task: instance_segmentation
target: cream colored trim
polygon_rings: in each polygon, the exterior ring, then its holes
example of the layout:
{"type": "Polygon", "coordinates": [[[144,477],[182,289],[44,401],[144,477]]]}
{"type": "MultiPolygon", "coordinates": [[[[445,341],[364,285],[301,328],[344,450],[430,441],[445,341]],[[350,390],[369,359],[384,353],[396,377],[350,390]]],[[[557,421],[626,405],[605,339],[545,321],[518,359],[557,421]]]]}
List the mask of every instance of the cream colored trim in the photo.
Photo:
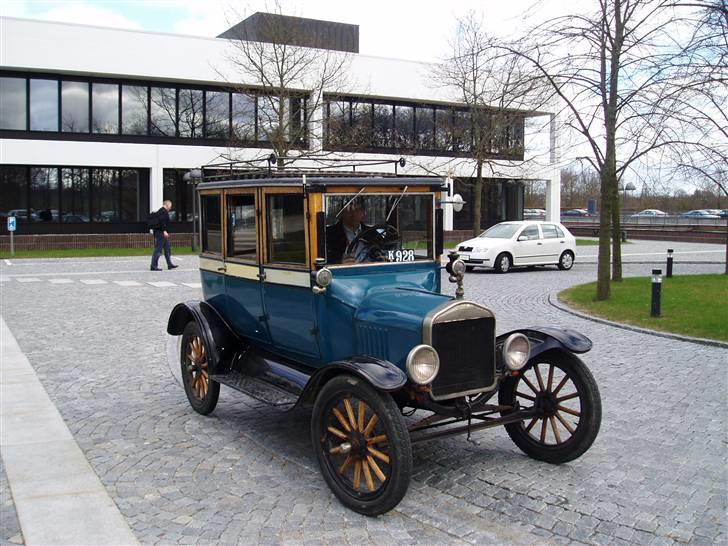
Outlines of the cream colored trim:
{"type": "Polygon", "coordinates": [[[217,260],[208,258],[200,257],[199,262],[199,269],[209,271],[220,273],[219,269],[225,265],[222,259],[217,260]]]}
{"type": "Polygon", "coordinates": [[[247,265],[229,262],[226,262],[226,274],[229,276],[258,281],[259,265],[247,265]]]}
{"type": "Polygon", "coordinates": [[[288,270],[265,268],[265,282],[293,286],[298,286],[307,288],[311,288],[311,283],[310,272],[306,271],[302,271],[288,270]]]}

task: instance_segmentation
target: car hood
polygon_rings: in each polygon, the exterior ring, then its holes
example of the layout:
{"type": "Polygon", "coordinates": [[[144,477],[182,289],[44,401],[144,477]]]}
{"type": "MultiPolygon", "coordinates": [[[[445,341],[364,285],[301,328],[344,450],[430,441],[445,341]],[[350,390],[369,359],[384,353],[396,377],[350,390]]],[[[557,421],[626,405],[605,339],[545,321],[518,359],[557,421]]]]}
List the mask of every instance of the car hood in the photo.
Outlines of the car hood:
{"type": "Polygon", "coordinates": [[[462,246],[477,248],[491,248],[502,244],[510,240],[508,239],[489,238],[475,237],[457,244],[457,250],[462,246]]]}

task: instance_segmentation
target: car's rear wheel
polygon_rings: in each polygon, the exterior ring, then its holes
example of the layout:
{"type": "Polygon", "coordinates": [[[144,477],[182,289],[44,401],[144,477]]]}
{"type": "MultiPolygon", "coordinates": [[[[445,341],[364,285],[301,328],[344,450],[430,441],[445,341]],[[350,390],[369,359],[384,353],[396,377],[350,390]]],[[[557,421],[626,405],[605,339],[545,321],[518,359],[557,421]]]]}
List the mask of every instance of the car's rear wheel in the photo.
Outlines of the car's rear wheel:
{"type": "Polygon", "coordinates": [[[379,392],[359,378],[348,375],[340,375],[326,383],[316,398],[311,424],[312,443],[324,478],[333,492],[344,505],[357,512],[369,516],[374,516],[387,512],[396,506],[406,493],[412,472],[412,457],[409,436],[399,409],[388,394],[379,392]]]}
{"type": "Polygon", "coordinates": [[[567,250],[562,253],[559,259],[558,266],[559,270],[570,270],[574,263],[574,255],[571,251],[567,250]]]}
{"type": "Polygon", "coordinates": [[[195,411],[204,415],[211,413],[215,408],[219,398],[220,384],[209,378],[210,369],[208,356],[209,352],[207,348],[199,325],[192,320],[184,328],[180,353],[181,373],[185,391],[190,404],[195,411]]]}
{"type": "Polygon", "coordinates": [[[496,272],[500,273],[504,273],[508,272],[511,268],[512,264],[512,260],[509,254],[505,253],[500,253],[497,257],[494,264],[494,268],[496,272]]]}
{"type": "Polygon", "coordinates": [[[531,359],[518,376],[507,378],[499,389],[499,404],[523,410],[535,411],[535,416],[522,421],[505,425],[506,431],[517,446],[528,455],[536,459],[556,464],[567,462],[579,457],[591,446],[599,431],[601,420],[601,402],[598,387],[591,373],[581,360],[572,354],[562,351],[548,351],[531,359]]]}

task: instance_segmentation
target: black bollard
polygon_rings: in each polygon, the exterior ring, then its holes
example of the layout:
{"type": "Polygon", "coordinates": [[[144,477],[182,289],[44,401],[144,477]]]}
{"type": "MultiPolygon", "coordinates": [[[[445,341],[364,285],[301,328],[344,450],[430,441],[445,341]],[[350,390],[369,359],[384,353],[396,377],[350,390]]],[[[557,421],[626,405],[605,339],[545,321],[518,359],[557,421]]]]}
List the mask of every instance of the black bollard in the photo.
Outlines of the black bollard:
{"type": "Polygon", "coordinates": [[[651,317],[660,317],[661,311],[661,295],[662,273],[661,269],[652,269],[652,288],[651,311],[651,317]]]}
{"type": "Polygon", "coordinates": [[[667,250],[668,255],[667,258],[666,274],[666,278],[670,278],[672,277],[673,265],[673,249],[669,248],[667,250]]]}

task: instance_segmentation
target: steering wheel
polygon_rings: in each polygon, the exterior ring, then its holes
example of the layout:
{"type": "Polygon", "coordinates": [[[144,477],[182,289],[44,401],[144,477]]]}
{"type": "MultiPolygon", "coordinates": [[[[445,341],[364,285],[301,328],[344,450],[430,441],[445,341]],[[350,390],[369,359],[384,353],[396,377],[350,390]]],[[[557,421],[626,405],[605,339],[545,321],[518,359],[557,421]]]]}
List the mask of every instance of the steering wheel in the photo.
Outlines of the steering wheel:
{"type": "Polygon", "coordinates": [[[351,255],[360,242],[365,245],[366,251],[365,257],[370,261],[383,261],[385,251],[397,248],[400,238],[398,230],[394,226],[384,223],[375,225],[364,230],[355,237],[347,246],[345,251],[345,255],[351,255]]]}

